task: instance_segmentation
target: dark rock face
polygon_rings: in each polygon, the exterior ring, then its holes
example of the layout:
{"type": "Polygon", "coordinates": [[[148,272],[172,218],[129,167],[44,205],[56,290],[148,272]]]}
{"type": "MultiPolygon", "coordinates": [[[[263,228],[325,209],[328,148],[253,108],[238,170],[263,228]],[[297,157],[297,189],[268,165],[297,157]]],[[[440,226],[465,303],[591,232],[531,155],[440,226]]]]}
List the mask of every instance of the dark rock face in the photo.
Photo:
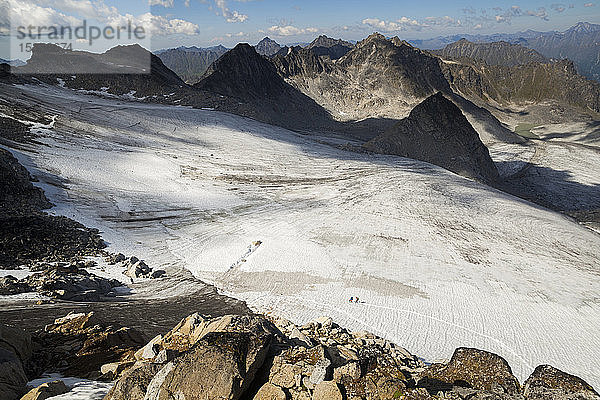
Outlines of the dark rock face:
{"type": "Polygon", "coordinates": [[[498,172],[486,148],[481,141],[477,133],[469,123],[458,107],[439,93],[428,98],[412,110],[409,116],[391,129],[364,145],[367,150],[379,153],[399,155],[432,163],[464,176],[488,182],[494,182],[498,177],[498,172]]]}
{"type": "Polygon", "coordinates": [[[447,385],[468,387],[477,390],[518,395],[521,391],[520,384],[506,361],[498,355],[477,349],[467,348],[457,348],[448,364],[435,364],[427,368],[419,382],[420,386],[426,387],[435,393],[439,389],[447,389],[447,385]]]}
{"type": "Polygon", "coordinates": [[[0,215],[5,214],[18,212],[35,211],[42,209],[49,208],[51,205],[45,196],[42,190],[33,186],[31,177],[27,170],[13,157],[11,153],[3,149],[0,149],[0,215]]]}
{"type": "Polygon", "coordinates": [[[68,261],[77,260],[84,256],[95,256],[106,246],[99,234],[98,230],[87,228],[80,224],[65,217],[56,217],[38,213],[36,214],[0,216],[0,255],[0,265],[7,266],[16,266],[30,263],[37,260],[50,262],[55,261],[68,261]]]}
{"type": "Polygon", "coordinates": [[[32,353],[32,347],[31,336],[21,329],[10,325],[0,324],[0,393],[3,399],[9,400],[18,399],[24,394],[26,390],[25,386],[28,381],[25,371],[25,366],[30,360],[32,353]]]}
{"type": "Polygon", "coordinates": [[[488,43],[474,43],[462,38],[460,41],[447,45],[444,49],[433,52],[445,58],[459,60],[466,59],[489,65],[500,65],[509,67],[518,65],[527,64],[531,62],[544,63],[551,61],[536,51],[517,44],[512,44],[504,41],[488,43]]]}
{"type": "Polygon", "coordinates": [[[333,68],[329,63],[321,59],[313,50],[299,47],[294,47],[284,55],[277,55],[271,60],[277,69],[278,73],[284,77],[289,77],[297,75],[312,77],[322,73],[330,73],[333,68]]]}
{"type": "Polygon", "coordinates": [[[524,382],[524,395],[527,400],[565,400],[576,399],[585,400],[600,399],[600,395],[588,384],[578,377],[566,373],[548,365],[539,365],[534,371],[530,377],[524,382]]]}
{"type": "Polygon", "coordinates": [[[269,57],[273,56],[279,52],[283,47],[273,40],[268,37],[263,38],[255,47],[257,53],[264,56],[269,57]]]}
{"type": "Polygon", "coordinates": [[[238,103],[234,112],[239,113],[241,109],[246,110],[242,114],[265,122],[296,129],[300,126],[313,126],[322,124],[330,119],[328,113],[311,99],[294,88],[284,81],[271,62],[258,54],[249,44],[240,44],[225,54],[211,66],[202,80],[196,84],[193,88],[235,99],[238,103]]]}
{"type": "Polygon", "coordinates": [[[277,78],[276,72],[272,64],[260,55],[249,44],[238,44],[235,48],[225,54],[208,69],[205,77],[195,87],[215,92],[222,95],[243,98],[258,98],[281,95],[286,89],[283,81],[277,78]]]}

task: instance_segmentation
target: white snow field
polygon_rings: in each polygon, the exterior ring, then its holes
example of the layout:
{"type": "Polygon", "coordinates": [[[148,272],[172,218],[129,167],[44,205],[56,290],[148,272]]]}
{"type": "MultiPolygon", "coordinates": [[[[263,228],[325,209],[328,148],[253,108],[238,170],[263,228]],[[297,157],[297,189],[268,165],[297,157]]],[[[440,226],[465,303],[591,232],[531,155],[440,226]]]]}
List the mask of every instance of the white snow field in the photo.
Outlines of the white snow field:
{"type": "MultiPolygon", "coordinates": [[[[101,229],[112,250],[144,258],[152,267],[185,268],[263,313],[270,311],[300,324],[322,315],[329,315],[339,324],[355,330],[368,330],[398,343],[428,361],[448,359],[457,346],[478,347],[504,356],[522,381],[539,365],[546,363],[579,376],[600,389],[600,235],[566,217],[426,163],[390,156],[373,156],[343,151],[322,142],[327,138],[304,135],[239,117],[214,111],[125,102],[82,95],[62,88],[12,87],[40,103],[47,115],[58,115],[54,128],[46,131],[40,145],[28,145],[13,153],[29,168],[56,207],[52,211],[101,229]],[[361,303],[348,303],[350,296],[359,296],[361,303]]],[[[589,154],[576,166],[563,159],[560,169],[585,170],[599,165],[589,154]]],[[[600,184],[600,174],[587,172],[585,184],[600,184]]],[[[533,151],[503,151],[504,160],[512,153],[529,158],[533,151]]]]}

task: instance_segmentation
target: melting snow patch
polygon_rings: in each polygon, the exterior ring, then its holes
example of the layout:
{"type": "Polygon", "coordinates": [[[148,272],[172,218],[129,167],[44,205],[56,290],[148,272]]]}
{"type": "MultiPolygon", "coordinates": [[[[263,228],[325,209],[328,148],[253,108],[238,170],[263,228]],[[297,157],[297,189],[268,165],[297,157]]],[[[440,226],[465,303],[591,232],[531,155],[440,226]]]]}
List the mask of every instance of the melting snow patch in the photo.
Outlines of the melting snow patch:
{"type": "Polygon", "coordinates": [[[44,375],[40,378],[28,382],[27,386],[31,388],[37,387],[45,383],[57,380],[62,380],[70,391],[62,395],[51,397],[48,399],[57,400],[102,400],[104,397],[112,387],[114,383],[101,382],[72,377],[63,377],[61,374],[54,373],[44,375]]]}

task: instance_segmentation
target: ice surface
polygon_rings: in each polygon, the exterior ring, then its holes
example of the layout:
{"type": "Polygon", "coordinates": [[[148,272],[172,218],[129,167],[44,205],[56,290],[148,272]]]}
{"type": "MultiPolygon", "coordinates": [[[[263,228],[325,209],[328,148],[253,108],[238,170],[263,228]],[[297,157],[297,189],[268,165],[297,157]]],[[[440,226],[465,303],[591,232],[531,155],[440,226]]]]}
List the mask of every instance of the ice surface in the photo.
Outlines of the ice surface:
{"type": "MultiPolygon", "coordinates": [[[[215,111],[122,102],[86,96],[58,88],[21,87],[23,91],[60,114],[55,128],[42,138],[43,152],[36,147],[12,152],[32,171],[56,207],[52,211],[101,229],[112,250],[140,256],[153,267],[185,268],[259,310],[271,310],[300,324],[323,314],[352,329],[373,331],[430,360],[449,358],[458,345],[491,350],[505,357],[521,381],[544,362],[577,375],[600,388],[600,298],[599,261],[600,236],[564,216],[422,162],[390,156],[371,156],[343,151],[317,142],[315,138],[215,111]],[[349,296],[358,296],[364,303],[348,303],[349,296]],[[255,241],[262,242],[248,254],[255,241]]],[[[533,156],[530,147],[497,147],[491,152],[505,161],[527,162],[533,156]]],[[[599,184],[600,176],[587,170],[579,174],[581,156],[562,160],[560,168],[573,170],[572,180],[584,179],[586,184],[599,184]]]]}
{"type": "Polygon", "coordinates": [[[28,387],[35,388],[45,383],[57,380],[62,380],[70,391],[62,395],[50,397],[47,399],[58,400],[101,400],[106,395],[113,385],[113,383],[102,382],[86,380],[81,378],[69,377],[63,377],[62,375],[53,373],[55,374],[48,374],[38,379],[28,382],[28,387]]]}

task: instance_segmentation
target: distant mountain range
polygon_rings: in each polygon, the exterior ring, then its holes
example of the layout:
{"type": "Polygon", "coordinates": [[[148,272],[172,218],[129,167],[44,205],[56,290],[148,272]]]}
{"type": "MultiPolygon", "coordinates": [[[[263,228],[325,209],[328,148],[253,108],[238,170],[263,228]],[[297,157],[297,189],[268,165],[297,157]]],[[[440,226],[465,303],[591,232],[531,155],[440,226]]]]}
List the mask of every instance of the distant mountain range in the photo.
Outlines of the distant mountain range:
{"type": "Polygon", "coordinates": [[[16,66],[14,67],[25,65],[26,63],[26,62],[19,59],[12,60],[8,60],[0,58],[0,64],[7,64],[11,66],[16,66]]]}
{"type": "Polygon", "coordinates": [[[228,49],[221,45],[207,48],[191,47],[180,47],[172,49],[161,50],[155,53],[162,61],[165,65],[173,71],[187,83],[193,84],[199,81],[211,64],[221,57],[228,49]]]}
{"type": "Polygon", "coordinates": [[[410,43],[422,49],[437,50],[442,48],[463,38],[471,42],[479,43],[503,41],[524,46],[531,49],[535,50],[545,57],[555,59],[562,59],[567,58],[573,61],[579,73],[590,78],[600,81],[600,25],[586,22],[581,22],[562,32],[555,31],[541,32],[531,30],[510,34],[474,35],[453,35],[424,40],[411,40],[410,43]]]}
{"type": "Polygon", "coordinates": [[[75,89],[84,89],[121,95],[134,92],[139,100],[214,109],[237,114],[299,131],[334,132],[370,143],[358,150],[394,154],[431,162],[455,172],[487,182],[493,181],[497,175],[487,154],[473,137],[473,128],[484,145],[498,142],[519,143],[525,140],[505,127],[496,117],[515,105],[530,107],[546,122],[572,116],[577,113],[598,117],[600,110],[600,84],[578,74],[573,63],[568,60],[555,61],[521,45],[507,42],[479,43],[461,40],[438,51],[424,51],[397,37],[389,39],[377,33],[355,44],[321,36],[306,47],[282,47],[272,56],[278,44],[267,38],[257,45],[239,44],[231,51],[221,47],[205,49],[195,47],[164,50],[155,55],[138,46],[119,46],[102,54],[63,50],[54,45],[35,45],[32,57],[25,66],[14,68],[18,73],[31,75],[48,83],[59,84],[75,89]],[[188,60],[194,67],[194,77],[184,82],[163,60],[188,60]],[[81,71],[76,74],[55,73],[62,66],[81,71]],[[444,136],[445,131],[460,132],[461,137],[449,139],[444,136]],[[454,143],[444,151],[440,141],[454,143]],[[209,53],[216,59],[209,64],[205,57],[209,53]],[[407,145],[415,141],[422,145],[407,145]]]}

